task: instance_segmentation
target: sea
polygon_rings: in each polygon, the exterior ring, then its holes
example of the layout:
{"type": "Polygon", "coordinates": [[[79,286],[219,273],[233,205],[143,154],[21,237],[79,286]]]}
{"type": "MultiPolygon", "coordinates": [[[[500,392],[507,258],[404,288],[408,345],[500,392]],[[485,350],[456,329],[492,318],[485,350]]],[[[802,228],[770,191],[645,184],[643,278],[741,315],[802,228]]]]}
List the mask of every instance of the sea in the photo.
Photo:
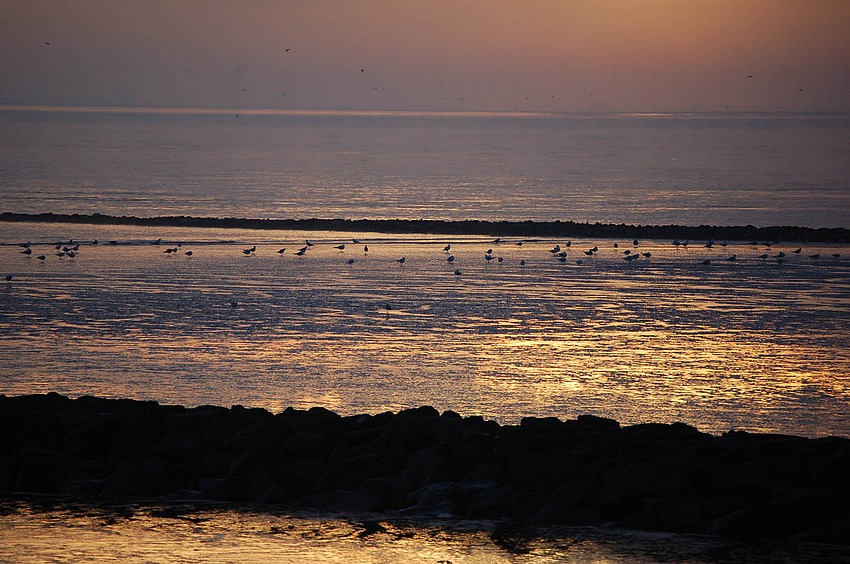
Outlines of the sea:
{"type": "MultiPolygon", "coordinates": [[[[513,424],[528,416],[569,418],[588,413],[630,424],[683,422],[715,435],[734,429],[815,437],[850,434],[850,242],[590,239],[516,236],[274,230],[0,221],[0,394],[56,393],[124,397],[170,404],[261,407],[271,411],[322,406],[342,414],[377,413],[427,405],[513,424]]],[[[599,222],[603,224],[850,228],[850,114],[533,114],[0,107],[0,212],[154,217],[167,216],[272,219],[402,219],[599,222]]],[[[50,561],[215,562],[685,562],[828,560],[835,555],[792,544],[770,546],[598,530],[574,530],[537,537],[531,550],[516,555],[493,541],[489,523],[392,523],[405,534],[362,538],[351,518],[325,515],[274,515],[233,508],[204,509],[196,522],[165,520],[144,507],[104,518],[100,510],[15,501],[0,510],[0,562],[50,561]]]]}

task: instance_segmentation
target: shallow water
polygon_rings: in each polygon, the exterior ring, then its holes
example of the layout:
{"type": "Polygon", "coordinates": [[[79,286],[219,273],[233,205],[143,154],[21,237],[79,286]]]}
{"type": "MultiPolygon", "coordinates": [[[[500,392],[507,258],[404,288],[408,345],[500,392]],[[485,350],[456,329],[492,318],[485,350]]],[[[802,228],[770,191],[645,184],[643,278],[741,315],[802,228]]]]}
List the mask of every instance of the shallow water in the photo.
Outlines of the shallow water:
{"type": "Polygon", "coordinates": [[[676,247],[669,241],[571,241],[502,241],[470,236],[439,241],[429,236],[220,230],[0,223],[0,242],[31,241],[36,252],[27,258],[16,245],[0,246],[3,268],[14,276],[0,288],[0,358],[5,369],[0,392],[9,395],[53,391],[73,396],[86,394],[144,399],[190,406],[243,404],[275,411],[320,405],[343,414],[370,413],[427,405],[513,424],[525,416],[573,418],[586,412],[614,418],[624,424],[681,421],[716,434],[731,428],[812,436],[850,435],[850,321],[850,250],[846,246],[806,245],[798,256],[796,244],[755,245],[732,242],[707,248],[704,241],[676,247]],[[55,257],[54,241],[100,239],[100,245],[81,245],[76,258],[55,257]],[[558,243],[569,252],[564,264],[555,259],[550,250],[558,243]],[[652,254],[631,263],[623,259],[625,250],[652,254]],[[302,257],[292,255],[308,238],[316,244],[302,257]],[[584,253],[593,246],[600,248],[592,257],[584,253]],[[782,264],[773,256],[786,253],[782,264]],[[166,253],[180,242],[179,252],[166,253]]]}
{"type": "Polygon", "coordinates": [[[197,505],[192,504],[96,506],[40,500],[0,502],[0,561],[19,564],[52,562],[207,563],[270,563],[333,562],[435,564],[536,564],[551,563],[580,564],[727,563],[846,562],[850,555],[849,548],[780,540],[760,541],[585,528],[519,528],[503,523],[481,521],[408,519],[369,515],[321,514],[292,514],[280,512],[259,512],[215,504],[197,505]]]}

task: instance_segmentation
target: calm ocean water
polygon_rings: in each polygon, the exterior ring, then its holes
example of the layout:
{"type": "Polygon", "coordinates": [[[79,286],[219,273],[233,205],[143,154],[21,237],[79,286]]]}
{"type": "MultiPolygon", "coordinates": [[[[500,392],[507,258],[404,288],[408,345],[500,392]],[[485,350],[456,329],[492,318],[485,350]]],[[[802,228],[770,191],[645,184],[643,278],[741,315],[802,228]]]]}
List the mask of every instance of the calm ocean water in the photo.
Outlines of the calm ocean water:
{"type": "Polygon", "coordinates": [[[611,223],[652,224],[850,227],[850,116],[624,116],[610,117],[473,115],[217,113],[38,112],[0,110],[0,211],[125,214],[142,216],[179,215],[267,218],[403,218],[509,220],[566,220],[611,223]]]}
{"type": "MultiPolygon", "coordinates": [[[[732,428],[813,436],[850,434],[850,246],[787,242],[693,241],[687,246],[661,241],[513,239],[495,243],[492,237],[404,235],[0,223],[0,273],[13,279],[0,282],[0,394],[48,392],[153,399],[164,403],[262,406],[272,411],[321,405],[345,414],[402,409],[426,404],[510,423],[528,415],[567,418],[590,412],[630,423],[683,421],[713,434],[732,428]],[[293,256],[308,238],[313,244],[303,256],[293,256]],[[557,244],[567,253],[561,262],[551,251],[557,244]],[[75,256],[58,254],[79,243],[75,256]]],[[[0,116],[0,211],[291,218],[315,217],[597,221],[614,223],[850,227],[850,119],[818,116],[649,117],[306,115],[1,111],[0,116]]],[[[96,543],[105,559],[128,556],[116,538],[127,536],[178,555],[184,550],[222,561],[232,543],[245,543],[244,523],[260,530],[242,559],[291,561],[324,551],[328,562],[363,553],[363,543],[342,541],[347,523],[296,525],[328,535],[271,541],[263,519],[226,512],[210,518],[209,538],[166,528],[149,516],[117,525],[111,532],[84,524],[58,525],[64,514],[15,509],[0,520],[2,544],[18,547],[21,529],[41,543],[62,526],[70,551],[96,543]]],[[[451,532],[404,552],[395,541],[378,541],[366,561],[521,561],[468,532],[451,532]]],[[[658,562],[656,538],[635,549],[631,540],[596,539],[577,552],[547,545],[521,562],[658,562]]],[[[45,540],[35,560],[63,557],[45,540]]],[[[23,562],[32,541],[9,557],[23,562]]],[[[704,555],[692,561],[721,561],[704,555]]]]}

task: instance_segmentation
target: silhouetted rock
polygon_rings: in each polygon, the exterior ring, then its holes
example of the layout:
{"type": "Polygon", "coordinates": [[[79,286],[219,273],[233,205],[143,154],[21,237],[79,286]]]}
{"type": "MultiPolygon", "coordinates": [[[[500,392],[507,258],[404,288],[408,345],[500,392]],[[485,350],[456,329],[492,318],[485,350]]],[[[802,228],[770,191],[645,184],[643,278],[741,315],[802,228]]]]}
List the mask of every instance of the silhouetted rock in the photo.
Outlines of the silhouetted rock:
{"type": "Polygon", "coordinates": [[[524,418],[519,425],[506,425],[425,407],[393,413],[344,417],[319,407],[304,411],[289,408],[276,416],[262,409],[164,406],[154,403],[84,397],[74,400],[54,394],[0,398],[0,489],[10,492],[69,495],[94,500],[205,499],[247,504],[321,508],[361,513],[385,511],[403,515],[456,516],[548,525],[602,525],[685,533],[786,538],[850,544],[850,439],[834,437],[811,439],[782,435],[731,432],[715,437],[683,424],[645,424],[623,427],[609,419],[584,414],[571,422],[550,418],[524,418]]]}

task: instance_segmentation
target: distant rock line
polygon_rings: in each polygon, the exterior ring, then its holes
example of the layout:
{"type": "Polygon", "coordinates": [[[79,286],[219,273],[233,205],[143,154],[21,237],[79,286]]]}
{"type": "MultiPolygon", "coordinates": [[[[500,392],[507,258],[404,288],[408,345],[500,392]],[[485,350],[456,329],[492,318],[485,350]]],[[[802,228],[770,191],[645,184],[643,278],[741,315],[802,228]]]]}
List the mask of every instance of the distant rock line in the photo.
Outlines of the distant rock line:
{"type": "Polygon", "coordinates": [[[97,214],[60,214],[52,213],[30,214],[5,212],[0,215],[0,222],[32,222],[183,227],[355,232],[398,233],[404,234],[475,235],[519,237],[609,238],[672,239],[750,241],[789,241],[817,243],[850,243],[850,228],[814,228],[791,226],[757,227],[753,226],[719,226],[639,225],[588,223],[565,221],[505,221],[401,219],[386,220],[374,219],[262,219],[173,216],[150,217],[116,216],[97,214]]]}
{"type": "Polygon", "coordinates": [[[507,425],[425,406],[396,413],[342,417],[319,406],[303,412],[290,408],[276,415],[262,409],[166,406],[151,402],[83,397],[74,400],[54,393],[0,398],[0,491],[45,494],[101,501],[216,500],[269,508],[277,506],[414,517],[457,517],[500,520],[537,525],[608,526],[656,531],[775,538],[850,544],[850,439],[835,437],[817,439],[730,431],[718,437],[681,423],[621,426],[614,420],[588,415],[564,421],[553,418],[524,418],[519,425],[507,425]]]}

